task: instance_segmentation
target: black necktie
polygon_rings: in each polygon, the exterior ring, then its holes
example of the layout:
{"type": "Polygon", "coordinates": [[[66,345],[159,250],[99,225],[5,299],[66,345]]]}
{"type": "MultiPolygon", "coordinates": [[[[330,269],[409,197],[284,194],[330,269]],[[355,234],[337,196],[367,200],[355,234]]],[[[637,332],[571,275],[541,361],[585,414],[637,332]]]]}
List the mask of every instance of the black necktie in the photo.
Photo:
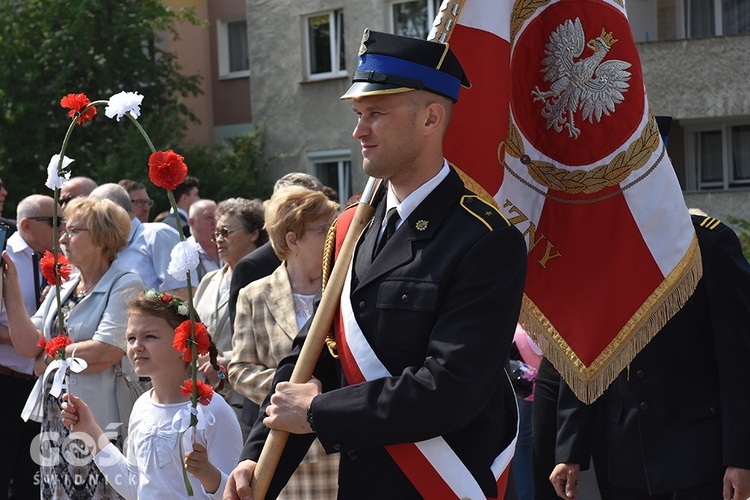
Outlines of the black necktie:
{"type": "Polygon", "coordinates": [[[386,216],[387,222],[385,232],[381,236],[380,240],[377,244],[373,255],[373,259],[377,256],[385,245],[389,238],[392,236],[396,229],[396,225],[399,219],[399,215],[397,210],[394,206],[393,208],[389,209],[386,216]]]}
{"type": "Polygon", "coordinates": [[[33,270],[34,284],[36,304],[37,308],[40,306],[41,289],[40,276],[39,257],[38,253],[34,252],[32,254],[32,266],[33,270]]]}

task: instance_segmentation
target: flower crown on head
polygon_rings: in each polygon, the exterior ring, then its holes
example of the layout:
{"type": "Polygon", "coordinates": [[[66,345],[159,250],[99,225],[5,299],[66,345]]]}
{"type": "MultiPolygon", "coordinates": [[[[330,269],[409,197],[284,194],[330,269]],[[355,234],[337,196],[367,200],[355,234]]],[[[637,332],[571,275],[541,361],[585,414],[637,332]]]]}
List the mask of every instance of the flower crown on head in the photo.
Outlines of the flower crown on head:
{"type": "Polygon", "coordinates": [[[169,292],[160,292],[153,289],[143,291],[142,296],[147,299],[158,300],[164,304],[175,308],[176,312],[181,316],[188,317],[189,313],[188,306],[186,302],[174,297],[169,292]]]}

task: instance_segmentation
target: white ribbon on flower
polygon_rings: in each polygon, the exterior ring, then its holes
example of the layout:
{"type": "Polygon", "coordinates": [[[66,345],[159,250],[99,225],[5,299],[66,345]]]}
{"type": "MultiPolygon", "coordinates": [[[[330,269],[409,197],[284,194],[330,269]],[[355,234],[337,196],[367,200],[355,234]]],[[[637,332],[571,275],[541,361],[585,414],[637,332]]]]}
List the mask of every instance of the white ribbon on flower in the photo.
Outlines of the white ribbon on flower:
{"type": "Polygon", "coordinates": [[[80,373],[88,367],[87,363],[84,359],[75,357],[75,349],[72,355],[64,359],[56,359],[50,366],[55,363],[57,363],[59,368],[58,369],[54,376],[53,384],[50,390],[50,394],[55,397],[59,397],[63,387],[64,379],[68,369],[75,373],[80,373]]]}
{"type": "Polygon", "coordinates": [[[75,357],[75,349],[71,357],[64,359],[55,359],[48,365],[43,375],[38,377],[34,386],[21,413],[21,418],[25,421],[32,420],[38,422],[42,422],[44,396],[43,391],[48,377],[54,370],[58,371],[54,374],[53,385],[49,393],[58,398],[61,391],[65,374],[68,368],[75,373],[79,373],[87,368],[87,363],[84,359],[75,357]]]}
{"type": "Polygon", "coordinates": [[[61,188],[64,183],[71,177],[71,171],[65,171],[67,168],[74,160],[64,155],[61,166],[60,164],[60,154],[56,154],[52,156],[47,169],[48,176],[45,184],[49,189],[53,190],[61,188]],[[64,171],[62,175],[60,175],[60,170],[64,171]],[[61,169],[57,168],[59,164],[61,169]]]}
{"type": "Polygon", "coordinates": [[[172,429],[177,432],[184,432],[190,427],[191,417],[192,415],[196,415],[198,419],[196,427],[200,430],[212,425],[215,423],[215,417],[208,408],[199,404],[196,409],[193,407],[191,402],[188,402],[185,408],[182,408],[177,411],[172,420],[172,429]]]}

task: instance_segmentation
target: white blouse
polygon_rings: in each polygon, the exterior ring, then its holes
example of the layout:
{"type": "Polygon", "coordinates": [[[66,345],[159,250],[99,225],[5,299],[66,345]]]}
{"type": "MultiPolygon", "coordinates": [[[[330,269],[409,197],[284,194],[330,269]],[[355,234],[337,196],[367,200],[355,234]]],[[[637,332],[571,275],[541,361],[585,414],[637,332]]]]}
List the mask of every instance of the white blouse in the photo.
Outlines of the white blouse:
{"type": "MultiPolygon", "coordinates": [[[[187,497],[183,474],[184,454],[180,455],[179,432],[173,429],[172,421],[179,410],[188,408],[189,403],[159,404],[151,400],[152,391],[148,391],[137,400],[131,414],[127,447],[127,458],[112,444],[102,449],[94,458],[96,464],[116,491],[126,499],[151,498],[162,499],[187,497]]],[[[196,440],[206,446],[209,460],[221,473],[221,482],[215,493],[207,493],[197,479],[188,473],[190,483],[197,498],[221,498],[229,475],[237,464],[242,447],[242,436],[240,427],[235,413],[222,397],[216,394],[206,408],[215,419],[214,423],[196,431],[196,440]]],[[[188,436],[193,430],[188,430],[183,441],[183,454],[189,444],[188,436]]]]}

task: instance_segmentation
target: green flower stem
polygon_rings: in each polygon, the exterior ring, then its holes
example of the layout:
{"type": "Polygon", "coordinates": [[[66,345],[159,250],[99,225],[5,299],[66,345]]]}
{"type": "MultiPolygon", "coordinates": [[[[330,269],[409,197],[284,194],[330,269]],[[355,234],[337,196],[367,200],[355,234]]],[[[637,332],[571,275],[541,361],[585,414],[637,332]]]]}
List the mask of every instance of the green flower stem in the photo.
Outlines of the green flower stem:
{"type": "Polygon", "coordinates": [[[183,477],[185,485],[187,491],[187,495],[192,497],[194,494],[192,487],[189,481],[188,474],[184,462],[184,454],[183,447],[182,443],[184,434],[190,429],[184,431],[179,434],[179,454],[181,458],[183,463],[182,467],[183,477]]]}
{"type": "MultiPolygon", "coordinates": [[[[197,408],[198,402],[197,373],[197,359],[198,355],[196,337],[195,311],[193,304],[193,292],[190,271],[186,272],[187,278],[188,302],[189,319],[191,324],[191,372],[192,388],[191,401],[193,409],[197,408]]],[[[109,104],[109,100],[98,100],[91,103],[77,113],[75,115],[66,133],[60,153],[59,162],[57,167],[59,175],[63,174],[62,164],[70,137],[80,115],[93,106],[109,104]]],[[[59,244],[57,237],[53,240],[54,260],[56,275],[56,292],[59,326],[61,333],[64,327],[63,316],[60,312],[62,308],[60,292],[61,279],[57,276],[59,244]]],[[[131,112],[124,113],[139,131],[145,140],[152,153],[157,152],[150,138],[136,118],[131,112]]],[[[59,188],[55,188],[54,193],[53,220],[53,234],[57,234],[58,226],[57,222],[58,216],[59,188]]],[[[168,199],[176,220],[176,227],[181,229],[181,222],[172,190],[167,190],[168,199]]],[[[183,460],[183,476],[188,496],[193,496],[193,490],[190,484],[183,460]]],[[[191,412],[191,418],[190,425],[193,429],[193,441],[195,437],[195,430],[198,422],[197,416],[191,412]]],[[[180,456],[183,457],[182,439],[184,432],[180,435],[180,456]]],[[[184,233],[178,228],[181,243],[185,241],[184,233]]]]}
{"type": "MultiPolygon", "coordinates": [[[[192,408],[196,409],[198,404],[197,369],[197,361],[198,355],[196,337],[195,312],[193,304],[193,292],[190,271],[186,272],[187,283],[189,320],[191,325],[191,371],[192,391],[190,396],[192,408]]],[[[172,191],[167,189],[167,194],[170,205],[175,218],[176,226],[180,238],[180,242],[184,242],[185,238],[181,229],[182,225],[177,208],[177,204],[172,191]]],[[[132,114],[129,112],[125,114],[137,128],[147,143],[152,153],[157,151],[145,130],[132,114]]],[[[188,479],[187,472],[183,461],[183,476],[188,496],[193,496],[193,491],[188,479]]],[[[190,426],[188,430],[193,429],[193,442],[195,437],[195,431],[198,422],[197,415],[191,412],[190,426]]],[[[180,456],[183,457],[182,446],[182,434],[180,437],[180,456]]]]}
{"type": "MultiPolygon", "coordinates": [[[[56,187],[54,191],[53,218],[53,250],[55,282],[55,292],[58,315],[58,327],[60,333],[64,333],[64,320],[63,316],[60,312],[62,308],[60,291],[62,280],[59,274],[59,264],[58,260],[59,248],[58,225],[58,212],[60,189],[56,187]]],[[[98,100],[91,103],[74,115],[66,132],[59,155],[57,169],[58,177],[64,174],[62,166],[68,144],[74,128],[80,115],[93,106],[104,104],[108,104],[108,100],[98,100]]]]}
{"type": "Polygon", "coordinates": [[[132,114],[131,112],[127,112],[126,115],[136,127],[144,138],[148,145],[152,153],[157,152],[150,138],[136,118],[132,114]]]}

